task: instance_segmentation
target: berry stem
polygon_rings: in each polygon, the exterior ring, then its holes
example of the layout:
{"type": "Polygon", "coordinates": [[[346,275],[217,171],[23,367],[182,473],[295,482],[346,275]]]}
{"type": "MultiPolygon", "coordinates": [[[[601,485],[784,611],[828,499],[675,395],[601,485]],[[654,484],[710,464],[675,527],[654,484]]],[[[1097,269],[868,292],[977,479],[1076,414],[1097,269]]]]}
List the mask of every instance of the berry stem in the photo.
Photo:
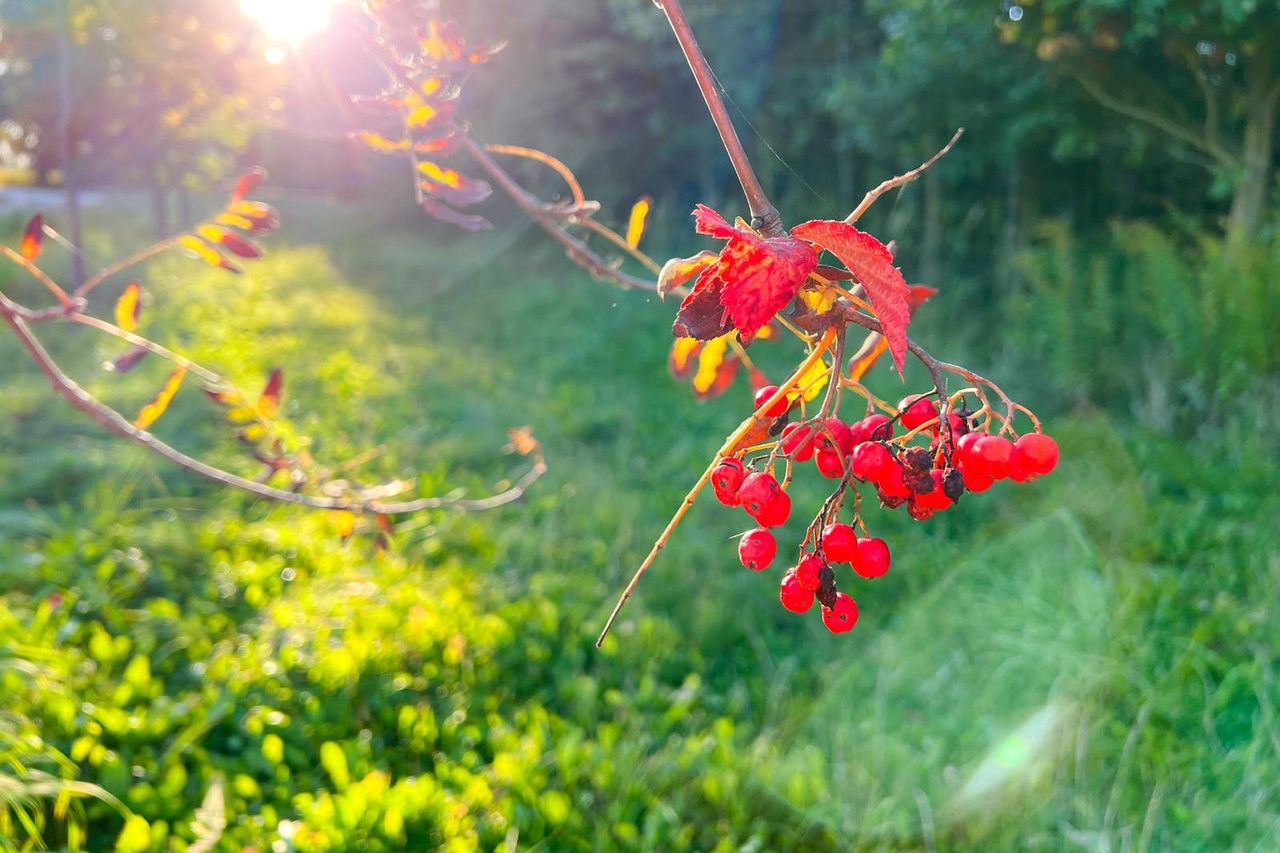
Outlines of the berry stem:
{"type": "Polygon", "coordinates": [[[698,480],[691,489],[627,585],[606,622],[596,642],[597,649],[601,646],[620,612],[632,595],[640,580],[664,548],[672,535],[709,480],[712,472],[722,459],[734,451],[738,444],[765,415],[765,411],[791,391],[810,368],[831,348],[837,337],[835,326],[827,330],[807,357],[785,382],[781,384],[773,396],[741,423],[726,439],[698,480]]]}
{"type": "Polygon", "coordinates": [[[665,14],[688,63],[740,183],[753,218],[752,227],[768,237],[776,237],[785,233],[779,213],[767,196],[750,162],[721,96],[718,82],[700,46],[679,0],[654,0],[665,14]]]}

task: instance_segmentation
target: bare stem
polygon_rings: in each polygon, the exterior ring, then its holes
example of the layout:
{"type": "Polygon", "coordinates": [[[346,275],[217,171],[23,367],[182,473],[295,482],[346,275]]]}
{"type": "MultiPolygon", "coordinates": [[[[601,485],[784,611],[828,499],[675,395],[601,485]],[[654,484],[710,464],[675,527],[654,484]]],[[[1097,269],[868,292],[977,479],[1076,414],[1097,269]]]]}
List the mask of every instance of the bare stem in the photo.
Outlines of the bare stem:
{"type": "Polygon", "coordinates": [[[111,277],[135,265],[162,253],[176,245],[183,235],[179,234],[165,239],[144,248],[127,257],[105,267],[89,279],[76,290],[74,296],[84,298],[94,289],[111,277]]]}
{"type": "Polygon", "coordinates": [[[642,577],[665,547],[671,536],[708,481],[715,468],[723,458],[734,451],[739,443],[759,421],[765,417],[765,412],[784,399],[787,394],[794,389],[806,372],[831,348],[837,337],[836,327],[830,327],[802,363],[771,397],[760,406],[728,436],[698,480],[691,489],[627,585],[606,622],[596,642],[596,647],[600,647],[623,607],[630,598],[642,577]]]}
{"type": "Polygon", "coordinates": [[[887,180],[866,194],[857,207],[844,221],[849,224],[854,224],[872,205],[883,194],[893,189],[914,181],[929,168],[949,152],[964,133],[964,128],[960,128],[943,148],[919,166],[903,174],[887,180]]]}
{"type": "Polygon", "coordinates": [[[6,246],[0,246],[0,254],[22,267],[35,278],[53,294],[64,308],[69,308],[75,304],[72,298],[65,292],[61,286],[36,265],[21,254],[6,246]]]}
{"type": "Polygon", "coordinates": [[[151,340],[127,331],[113,324],[90,315],[76,312],[64,315],[64,319],[96,329],[119,338],[187,370],[207,383],[219,384],[224,381],[219,375],[151,340]]]}
{"type": "Polygon", "coordinates": [[[465,134],[461,143],[498,187],[505,193],[545,231],[565,248],[569,258],[595,276],[629,288],[656,291],[656,283],[617,270],[580,240],[565,232],[560,223],[572,209],[553,208],[528,192],[488,154],[484,146],[465,134]]]}
{"type": "Polygon", "coordinates": [[[572,170],[562,161],[547,153],[537,149],[527,147],[501,144],[485,144],[485,149],[491,152],[530,159],[540,163],[557,172],[567,184],[576,206],[583,206],[587,204],[587,200],[580,184],[572,170]]]}
{"type": "Polygon", "coordinates": [[[779,213],[769,199],[756,175],[726,108],[714,74],[694,34],[679,0],[655,0],[665,13],[688,63],[740,183],[753,218],[752,227],[767,236],[779,236],[785,233],[779,213]]]}

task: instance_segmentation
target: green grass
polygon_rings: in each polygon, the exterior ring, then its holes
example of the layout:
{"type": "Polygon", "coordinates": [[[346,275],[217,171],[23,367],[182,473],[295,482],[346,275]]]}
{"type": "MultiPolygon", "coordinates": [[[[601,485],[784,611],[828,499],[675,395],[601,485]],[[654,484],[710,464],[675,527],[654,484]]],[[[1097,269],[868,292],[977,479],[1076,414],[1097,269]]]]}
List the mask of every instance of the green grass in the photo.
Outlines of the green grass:
{"type": "MultiPolygon", "coordinates": [[[[729,537],[744,527],[737,513],[699,503],[643,585],[602,653],[591,643],[613,599],[723,435],[748,405],[745,389],[703,406],[665,374],[669,307],[589,281],[563,261],[499,236],[451,236],[445,243],[312,209],[297,215],[328,247],[275,240],[268,258],[238,280],[174,257],[148,270],[148,329],[253,388],[277,365],[286,371],[287,416],[321,459],[343,460],[376,443],[388,447],[369,475],[419,474],[424,489],[485,491],[519,466],[500,452],[508,427],[530,424],[545,444],[551,471],[523,503],[481,515],[427,513],[380,553],[366,536],[342,544],[328,517],[223,493],[111,438],[49,395],[12,340],[0,338],[10,368],[0,413],[0,632],[14,666],[0,666],[2,778],[31,782],[31,768],[103,788],[121,805],[77,797],[65,813],[39,791],[1,802],[12,845],[38,832],[50,847],[181,849],[194,838],[196,811],[213,790],[225,801],[222,849],[268,845],[286,833],[299,849],[494,849],[768,849],[1094,847],[1141,849],[1264,849],[1274,845],[1280,816],[1280,721],[1276,721],[1280,544],[1273,466],[1222,439],[1186,445],[1093,412],[1054,416],[1065,454],[1059,474],[1026,487],[999,487],[924,525],[876,509],[868,520],[895,548],[890,576],[857,590],[863,616],[855,633],[840,638],[776,605],[776,578],[741,571],[729,537]]],[[[165,375],[155,363],[121,379],[96,368],[117,349],[74,330],[53,330],[51,345],[92,389],[132,413],[165,375]]],[[[189,387],[156,429],[166,439],[233,467],[246,462],[211,405],[189,387]]],[[[1047,410],[1033,377],[1013,376],[1008,390],[1047,410]]],[[[822,487],[813,476],[798,483],[797,508],[816,506],[822,487]]],[[[127,235],[95,231],[98,252],[127,235]]]]}

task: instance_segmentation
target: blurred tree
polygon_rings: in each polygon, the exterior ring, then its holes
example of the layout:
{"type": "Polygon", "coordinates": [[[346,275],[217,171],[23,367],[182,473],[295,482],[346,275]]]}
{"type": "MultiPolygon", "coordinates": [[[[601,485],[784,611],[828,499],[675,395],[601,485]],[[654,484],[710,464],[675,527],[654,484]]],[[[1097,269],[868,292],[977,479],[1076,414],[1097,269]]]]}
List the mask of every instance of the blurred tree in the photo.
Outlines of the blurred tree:
{"type": "Polygon", "coordinates": [[[209,0],[66,0],[65,4],[18,0],[1,0],[7,54],[23,58],[5,85],[12,118],[26,128],[37,173],[45,180],[55,169],[94,182],[142,181],[153,188],[156,230],[168,229],[167,188],[189,189],[230,172],[234,153],[245,145],[281,81],[266,57],[261,37],[235,4],[209,0]],[[58,144],[59,74],[59,28],[67,30],[71,43],[69,140],[65,150],[58,144]]]}
{"type": "MultiPolygon", "coordinates": [[[[1001,39],[1026,45],[1105,108],[1130,120],[1177,156],[1197,162],[1214,174],[1217,192],[1232,195],[1227,230],[1235,238],[1255,236],[1263,224],[1274,175],[1280,76],[1280,4],[1263,0],[1157,0],[1141,3],[1118,3],[1113,0],[1028,0],[1020,5],[1006,2],[1001,39]]],[[[989,9],[991,0],[973,0],[970,5],[989,9]]]]}

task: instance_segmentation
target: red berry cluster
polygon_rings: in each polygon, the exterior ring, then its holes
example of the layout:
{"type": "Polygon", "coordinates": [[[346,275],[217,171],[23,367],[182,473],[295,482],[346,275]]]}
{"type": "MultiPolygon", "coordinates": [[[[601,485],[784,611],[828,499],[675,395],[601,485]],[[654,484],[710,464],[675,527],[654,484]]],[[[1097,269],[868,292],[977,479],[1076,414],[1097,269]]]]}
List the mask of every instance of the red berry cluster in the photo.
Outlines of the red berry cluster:
{"type": "MultiPolygon", "coordinates": [[[[855,484],[867,483],[874,487],[882,506],[893,509],[905,505],[911,517],[921,521],[952,507],[965,492],[985,492],[996,480],[1028,481],[1051,472],[1059,461],[1056,441],[1038,430],[1012,439],[999,432],[994,434],[974,424],[982,420],[962,408],[948,412],[945,424],[933,399],[923,395],[902,400],[894,417],[873,413],[850,425],[834,416],[787,424],[788,406],[784,398],[764,412],[781,434],[769,456],[748,466],[740,457],[726,457],[712,471],[710,481],[720,503],[742,507],[758,526],[740,537],[738,547],[741,564],[754,571],[765,571],[779,554],[773,529],[786,524],[793,508],[786,490],[796,464],[812,460],[820,474],[839,483],[807,529],[797,563],[786,570],[781,582],[780,601],[787,610],[801,614],[820,601],[823,623],[835,634],[851,630],[858,619],[858,606],[851,596],[837,590],[834,565],[847,563],[858,577],[869,580],[885,576],[892,560],[885,540],[857,534],[856,526],[867,532],[859,511],[861,496],[855,484]],[[854,526],[840,522],[837,517],[848,491],[854,492],[854,526]],[[787,475],[780,484],[773,473],[781,456],[787,475]]],[[[777,386],[767,386],[755,395],[758,410],[777,393],[777,386]]]]}

